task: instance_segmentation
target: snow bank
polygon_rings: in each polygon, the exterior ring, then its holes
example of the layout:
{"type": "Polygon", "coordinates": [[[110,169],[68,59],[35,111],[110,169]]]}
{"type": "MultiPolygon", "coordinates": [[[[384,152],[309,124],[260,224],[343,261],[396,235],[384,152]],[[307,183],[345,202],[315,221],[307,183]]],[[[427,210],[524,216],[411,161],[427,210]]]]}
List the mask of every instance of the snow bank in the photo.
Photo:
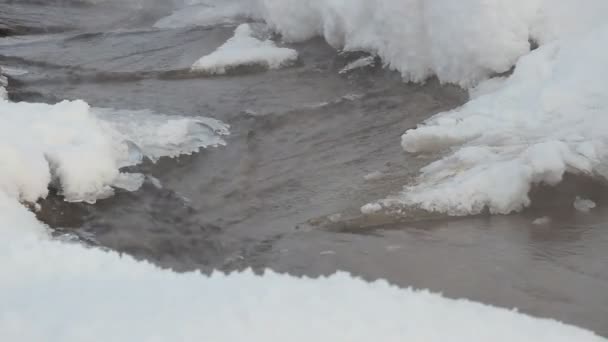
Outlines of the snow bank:
{"type": "Polygon", "coordinates": [[[130,112],[92,109],[82,101],[65,101],[54,105],[10,102],[2,100],[0,104],[0,222],[0,340],[5,341],[216,341],[233,341],[245,338],[252,341],[366,341],[380,338],[384,341],[424,340],[441,341],[452,339],[467,341],[563,341],[600,342],[605,340],[588,331],[550,320],[533,318],[519,313],[462,300],[451,300],[429,292],[398,288],[383,282],[368,283],[343,273],[320,279],[303,279],[268,272],[262,277],[248,272],[207,276],[197,273],[177,274],[117,253],[52,239],[49,231],[20,201],[33,201],[46,195],[46,185],[56,177],[67,197],[74,199],[94,199],[111,185],[119,173],[119,164],[137,162],[138,156],[133,149],[153,157],[191,151],[195,139],[200,146],[222,143],[216,135],[226,133],[226,127],[217,121],[201,118],[188,119],[167,117],[147,112],[130,112]],[[203,124],[205,135],[191,132],[188,124],[203,124]],[[449,317],[438,330],[436,317],[449,317]]]}
{"type": "Polygon", "coordinates": [[[236,29],[233,37],[211,54],[203,57],[193,64],[192,70],[205,72],[213,74],[225,74],[229,69],[241,66],[254,65],[260,65],[271,69],[275,69],[289,65],[297,60],[298,54],[295,50],[277,47],[273,41],[269,40],[261,40],[255,37],[253,32],[249,24],[240,24],[236,29]]]}
{"type": "Polygon", "coordinates": [[[451,300],[429,292],[395,288],[383,281],[368,283],[343,273],[320,279],[303,279],[267,272],[263,277],[247,272],[228,275],[216,273],[209,277],[198,273],[177,274],[119,254],[51,240],[30,212],[0,192],[0,268],[4,276],[0,286],[0,339],[4,341],[79,341],[237,341],[245,338],[250,341],[368,341],[374,339],[385,341],[504,341],[601,342],[606,340],[587,331],[553,321],[533,318],[519,313],[462,300],[451,300]]]}
{"type": "Polygon", "coordinates": [[[403,148],[409,152],[438,152],[452,147],[453,153],[423,168],[418,184],[406,187],[398,197],[380,201],[384,207],[409,206],[456,215],[477,214],[489,207],[490,212],[504,214],[522,209],[530,203],[528,192],[533,184],[543,183],[551,185],[558,183],[566,172],[603,177],[608,176],[608,88],[604,85],[608,75],[608,48],[608,25],[585,34],[546,45],[519,60],[513,76],[488,86],[480,85],[486,89],[461,108],[437,115],[415,129],[407,131],[402,138],[403,148]]]}
{"type": "Polygon", "coordinates": [[[19,200],[33,202],[47,195],[49,184],[53,184],[68,201],[92,201],[112,195],[112,187],[122,187],[130,190],[137,189],[143,178],[139,175],[121,174],[120,167],[138,164],[145,155],[154,160],[161,156],[173,156],[198,150],[198,148],[223,144],[220,135],[227,134],[227,127],[212,119],[196,117],[192,118],[171,117],[145,112],[134,112],[92,109],[84,101],[66,101],[53,105],[37,103],[13,103],[0,99],[0,191],[19,200]]]}

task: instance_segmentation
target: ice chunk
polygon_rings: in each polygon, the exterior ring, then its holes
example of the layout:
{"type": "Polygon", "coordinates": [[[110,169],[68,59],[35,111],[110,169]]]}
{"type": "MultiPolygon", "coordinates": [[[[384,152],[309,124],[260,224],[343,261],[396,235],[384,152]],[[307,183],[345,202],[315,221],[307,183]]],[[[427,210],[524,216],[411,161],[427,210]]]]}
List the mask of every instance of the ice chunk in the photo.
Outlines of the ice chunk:
{"type": "Polygon", "coordinates": [[[586,213],[590,211],[596,207],[596,203],[594,201],[587,199],[581,198],[578,195],[573,203],[574,208],[579,211],[582,212],[586,213]]]}
{"type": "Polygon", "coordinates": [[[241,66],[256,65],[260,65],[271,69],[275,69],[290,65],[296,61],[298,57],[298,53],[294,50],[286,48],[277,47],[273,41],[269,40],[261,40],[255,37],[249,24],[241,24],[235,31],[234,36],[212,53],[199,59],[192,67],[192,71],[200,71],[215,74],[225,74],[229,69],[241,66]]]}
{"type": "MultiPolygon", "coordinates": [[[[34,215],[14,200],[0,193],[0,267],[3,277],[0,283],[0,341],[75,341],[239,341],[245,336],[251,341],[367,341],[379,338],[384,341],[447,341],[452,340],[476,342],[502,340],[507,341],[602,342],[606,340],[588,331],[547,319],[537,319],[514,311],[484,305],[464,300],[452,300],[427,291],[399,288],[382,281],[370,283],[343,273],[317,279],[299,278],[267,271],[261,276],[249,271],[229,275],[214,273],[208,276],[199,272],[177,273],[135,260],[128,256],[67,242],[51,240],[44,226],[35,220],[34,215]],[[450,317],[437,330],[437,317],[450,317]],[[383,315],[369,315],[380,311],[383,315]]],[[[334,251],[321,252],[329,257],[334,251]]]]}
{"type": "Polygon", "coordinates": [[[371,56],[366,56],[368,57],[363,57],[352,62],[348,64],[342,69],[339,72],[340,74],[344,74],[360,68],[363,68],[376,65],[375,64],[375,57],[371,56]]]}
{"type": "Polygon", "coordinates": [[[538,218],[533,221],[532,223],[535,225],[546,225],[550,223],[552,218],[545,216],[538,218]]]}

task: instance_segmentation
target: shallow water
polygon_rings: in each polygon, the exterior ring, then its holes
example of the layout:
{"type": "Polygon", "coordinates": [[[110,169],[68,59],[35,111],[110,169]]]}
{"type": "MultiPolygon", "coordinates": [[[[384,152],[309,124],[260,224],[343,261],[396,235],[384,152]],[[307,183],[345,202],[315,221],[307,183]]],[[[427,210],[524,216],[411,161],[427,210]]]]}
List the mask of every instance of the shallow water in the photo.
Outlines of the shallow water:
{"type": "Polygon", "coordinates": [[[260,271],[267,268],[299,275],[315,276],[343,269],[369,279],[385,278],[398,285],[428,288],[453,297],[464,297],[569,322],[608,336],[608,237],[605,186],[588,180],[571,177],[559,188],[534,190],[534,206],[520,215],[446,218],[421,213],[407,219],[392,217],[360,217],[359,206],[400,190],[434,156],[405,155],[399,144],[400,135],[429,116],[464,103],[466,92],[431,81],[424,85],[404,84],[397,74],[375,67],[340,75],[338,71],[359,55],[340,55],[319,39],[291,46],[300,52],[300,62],[294,67],[270,72],[254,69],[237,70],[225,77],[208,77],[183,72],[199,57],[212,51],[232,35],[233,26],[160,30],[149,26],[165,9],[154,6],[143,11],[118,11],[110,5],[94,10],[86,6],[51,4],[0,2],[0,18],[13,28],[9,33],[31,33],[0,40],[0,65],[29,71],[11,78],[10,97],[15,100],[55,102],[61,99],[84,99],[93,106],[129,109],[152,109],[161,113],[212,116],[232,125],[227,146],[137,168],[151,178],[140,191],[120,194],[95,205],[67,204],[54,195],[44,202],[39,217],[63,234],[72,234],[87,243],[121,251],[178,270],[231,270],[251,267],[260,271]],[[597,200],[599,208],[586,215],[575,211],[571,204],[577,194],[597,200]],[[550,222],[535,226],[534,219],[549,216],[550,222]],[[69,21],[73,15],[82,20],[69,21]]]}

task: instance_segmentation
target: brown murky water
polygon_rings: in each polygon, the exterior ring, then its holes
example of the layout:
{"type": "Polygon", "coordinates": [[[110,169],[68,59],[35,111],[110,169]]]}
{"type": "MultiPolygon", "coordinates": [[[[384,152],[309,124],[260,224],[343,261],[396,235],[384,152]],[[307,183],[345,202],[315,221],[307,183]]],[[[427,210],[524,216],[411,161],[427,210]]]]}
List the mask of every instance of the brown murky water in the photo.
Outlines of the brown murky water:
{"type": "Polygon", "coordinates": [[[94,106],[152,110],[169,114],[212,116],[232,125],[228,146],[137,168],[160,182],[161,187],[149,180],[137,193],[123,193],[95,205],[67,204],[54,196],[44,202],[40,217],[63,234],[69,233],[85,243],[107,247],[178,270],[232,270],[251,267],[259,271],[267,268],[299,275],[316,276],[344,269],[368,279],[385,278],[399,285],[429,288],[452,297],[464,297],[580,325],[608,337],[608,230],[607,187],[587,179],[570,177],[560,187],[535,189],[533,207],[518,215],[447,218],[421,214],[407,220],[391,217],[360,217],[359,206],[400,190],[421,167],[438,156],[421,157],[404,154],[399,145],[399,135],[431,115],[458,106],[467,100],[465,91],[431,81],[424,85],[403,84],[398,75],[377,67],[342,75],[337,72],[357,55],[339,55],[319,39],[293,46],[302,56],[296,67],[270,72],[244,69],[224,77],[193,77],[182,72],[199,57],[214,50],[232,34],[233,27],[189,28],[157,31],[148,25],[164,10],[158,7],[134,13],[103,7],[104,15],[86,6],[70,6],[67,14],[61,2],[46,5],[0,1],[0,20],[12,29],[5,32],[30,34],[0,39],[0,64],[29,71],[11,78],[10,96],[15,100],[55,102],[60,99],[84,99],[94,106]],[[587,215],[571,208],[576,195],[594,198],[599,207],[587,215]],[[539,225],[531,223],[538,217],[550,217],[549,223],[539,225]],[[382,176],[365,179],[372,172],[380,172],[382,176]],[[79,21],[68,21],[67,16],[78,16],[79,21]]]}

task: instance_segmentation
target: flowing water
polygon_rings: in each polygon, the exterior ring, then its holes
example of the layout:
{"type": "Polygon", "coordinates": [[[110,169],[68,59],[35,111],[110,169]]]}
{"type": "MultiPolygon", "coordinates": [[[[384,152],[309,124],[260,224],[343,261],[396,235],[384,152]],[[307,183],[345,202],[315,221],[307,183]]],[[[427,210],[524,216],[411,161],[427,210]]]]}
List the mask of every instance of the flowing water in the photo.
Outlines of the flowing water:
{"type": "Polygon", "coordinates": [[[121,192],[94,205],[67,203],[55,195],[42,202],[38,216],[60,235],[74,236],[84,243],[113,249],[180,271],[199,269],[204,271],[252,268],[260,272],[267,268],[298,275],[317,276],[344,270],[368,279],[384,278],[399,285],[428,288],[451,297],[464,297],[570,323],[608,335],[608,238],[605,184],[571,176],[559,187],[534,189],[532,208],[515,215],[453,218],[421,213],[404,218],[385,216],[364,217],[358,209],[364,204],[397,192],[416,175],[420,168],[438,157],[404,154],[399,144],[400,134],[434,114],[459,106],[467,100],[467,91],[432,80],[423,85],[402,83],[400,75],[377,66],[340,74],[341,68],[361,55],[338,53],[319,38],[288,46],[300,52],[299,62],[293,67],[271,71],[240,67],[224,77],[190,74],[187,69],[200,57],[211,52],[232,36],[234,25],[157,30],[151,26],[170,9],[156,4],[137,11],[109,5],[93,7],[66,1],[2,1],[0,7],[0,47],[0,65],[8,68],[11,100],[53,102],[65,99],[84,99],[93,106],[127,109],[149,109],[166,114],[211,116],[231,125],[227,146],[173,159],[140,165],[136,168],[148,176],[145,185],[137,192],[121,192]],[[571,204],[577,195],[596,200],[599,208],[587,214],[576,211],[571,204]],[[532,222],[544,216],[547,222],[532,222]]]}

